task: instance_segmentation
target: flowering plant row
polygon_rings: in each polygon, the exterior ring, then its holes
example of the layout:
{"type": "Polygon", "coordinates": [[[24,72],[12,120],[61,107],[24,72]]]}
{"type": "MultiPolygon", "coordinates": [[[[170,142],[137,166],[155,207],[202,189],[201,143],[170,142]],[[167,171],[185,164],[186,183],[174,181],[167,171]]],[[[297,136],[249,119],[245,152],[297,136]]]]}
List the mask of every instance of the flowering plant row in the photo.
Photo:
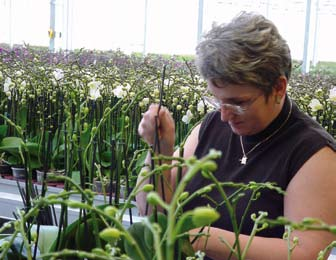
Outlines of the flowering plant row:
{"type": "Polygon", "coordinates": [[[53,54],[42,51],[36,51],[26,48],[11,50],[0,50],[0,93],[1,97],[0,112],[4,138],[0,144],[0,150],[6,152],[7,160],[12,164],[29,164],[30,168],[66,168],[66,172],[80,171],[91,184],[98,171],[96,164],[104,172],[99,176],[125,174],[135,152],[144,147],[137,134],[137,126],[143,113],[150,103],[159,102],[160,96],[163,104],[171,110],[177,123],[177,142],[181,142],[191,126],[203,116],[206,108],[201,98],[204,87],[204,83],[195,72],[195,68],[188,62],[169,61],[162,58],[149,56],[144,59],[135,55],[127,56],[120,52],[104,53],[95,53],[84,51],[72,53],[59,53],[53,54]],[[17,149],[20,143],[34,143],[36,149],[17,149]],[[162,83],[161,73],[163,65],[168,65],[166,77],[162,83]],[[159,86],[163,86],[161,93],[159,86]]]}
{"type": "Polygon", "coordinates": [[[288,92],[292,99],[294,99],[300,108],[308,114],[315,119],[336,139],[336,75],[323,74],[323,72],[312,75],[307,75],[295,74],[290,81],[288,88],[288,92]]]}
{"type": "MultiPolygon", "coordinates": [[[[39,168],[45,171],[49,169],[65,169],[66,175],[71,176],[73,171],[79,172],[82,183],[92,183],[94,178],[100,177],[127,176],[132,179],[139,169],[145,153],[140,151],[147,148],[137,135],[137,126],[143,113],[151,103],[162,103],[171,111],[176,122],[176,145],[180,144],[188,132],[212,107],[203,99],[207,85],[198,74],[191,58],[172,57],[168,59],[157,55],[140,56],[135,54],[127,55],[119,51],[112,52],[95,52],[83,50],[72,52],[51,53],[45,50],[36,50],[24,47],[13,49],[0,49],[0,149],[6,161],[13,165],[22,165],[27,167],[28,171],[39,168]],[[163,67],[167,67],[163,78],[163,67]]],[[[305,76],[294,72],[288,87],[289,94],[301,108],[323,125],[332,136],[336,137],[336,76],[319,74],[312,76],[305,76]]]]}
{"type": "MultiPolygon", "coordinates": [[[[176,143],[182,150],[184,141],[188,133],[212,107],[204,99],[206,84],[197,73],[192,60],[174,57],[126,55],[120,52],[92,52],[84,50],[69,53],[63,52],[55,53],[27,48],[19,48],[10,50],[0,49],[0,148],[3,160],[13,165],[23,165],[27,172],[25,206],[24,210],[17,212],[18,219],[0,230],[13,227],[15,232],[4,241],[0,241],[0,258],[8,259],[15,252],[21,252],[20,259],[44,258],[49,259],[181,259],[187,255],[190,259],[203,259],[202,252],[193,252],[189,239],[189,230],[209,225],[218,218],[218,213],[213,208],[197,208],[192,211],[183,212],[182,207],[195,196],[205,196],[214,188],[222,190],[223,199],[229,206],[246,192],[252,194],[250,200],[258,199],[260,189],[272,189],[283,192],[271,183],[251,183],[245,184],[219,183],[211,173],[216,167],[213,160],[220,156],[215,150],[204,158],[184,160],[180,158],[153,158],[153,166],[150,171],[140,173],[148,147],[138,138],[137,127],[142,115],[151,103],[161,103],[171,111],[176,122],[176,143]],[[167,212],[166,216],[156,213],[142,222],[135,223],[127,230],[122,224],[123,215],[132,208],[132,202],[140,189],[140,184],[136,185],[135,178],[139,173],[148,178],[157,177],[168,167],[188,167],[187,177],[180,181],[170,205],[162,201],[151,184],[145,185],[141,190],[147,192],[148,203],[167,212]],[[40,212],[52,205],[60,205],[62,210],[57,238],[48,251],[40,252],[36,248],[40,236],[31,235],[30,230],[33,223],[39,223],[40,212]],[[57,195],[47,195],[44,191],[39,197],[33,196],[32,169],[42,169],[45,173],[51,168],[64,170],[64,176],[55,177],[65,182],[64,191],[57,195]],[[93,204],[95,193],[91,191],[95,179],[106,179],[113,186],[109,191],[110,200],[108,204],[99,207],[93,204]],[[193,176],[200,172],[214,182],[191,195],[183,189],[193,176]],[[67,208],[79,208],[79,218],[75,223],[68,225],[66,216],[67,208]],[[226,198],[225,185],[235,185],[239,191],[234,198],[226,198]],[[125,200],[120,202],[120,188],[122,181],[126,186],[125,200]],[[163,159],[177,161],[172,165],[159,165],[163,159]],[[70,199],[72,194],[80,194],[81,202],[70,199]],[[89,239],[83,241],[84,236],[89,239]]],[[[303,110],[313,117],[335,137],[336,77],[323,75],[305,76],[294,73],[288,88],[289,94],[303,110]]],[[[286,225],[289,229],[317,229],[335,232],[336,228],[310,218],[300,223],[292,223],[282,218],[270,221],[264,211],[250,217],[255,221],[254,235],[259,231],[272,225],[286,225]]],[[[232,251],[236,259],[245,259],[248,246],[243,251],[239,243],[239,230],[235,230],[237,240],[232,251]]],[[[293,241],[289,255],[297,242],[293,241]]],[[[327,249],[319,255],[322,260],[327,249]]]]}

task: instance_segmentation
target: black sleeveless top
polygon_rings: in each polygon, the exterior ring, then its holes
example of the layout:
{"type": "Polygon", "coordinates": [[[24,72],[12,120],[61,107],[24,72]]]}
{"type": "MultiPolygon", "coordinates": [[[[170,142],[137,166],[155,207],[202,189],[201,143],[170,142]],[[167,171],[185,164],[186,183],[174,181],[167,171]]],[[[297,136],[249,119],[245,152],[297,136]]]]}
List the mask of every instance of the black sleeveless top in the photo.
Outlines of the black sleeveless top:
{"type": "MultiPolygon", "coordinates": [[[[292,178],[309,158],[323,147],[328,146],[336,151],[336,142],[315,120],[301,112],[295,104],[286,96],[285,105],[280,113],[264,131],[252,136],[243,136],[243,142],[246,153],[258,143],[270,135],[284,123],[289,114],[291,101],[292,103],[292,111],[288,120],[275,135],[248,154],[248,160],[246,166],[240,163],[243,154],[241,148],[239,136],[233,133],[228,123],[222,122],[218,111],[209,113],[205,118],[201,126],[199,134],[199,141],[195,153],[198,159],[204,156],[212,149],[222,151],[222,156],[217,160],[218,168],[214,173],[216,178],[221,182],[247,183],[254,181],[259,183],[272,182],[285,191],[292,178]]],[[[263,211],[268,212],[268,218],[274,219],[284,214],[284,206],[283,195],[274,190],[262,189],[260,197],[252,202],[241,227],[241,234],[250,234],[254,223],[249,215],[263,211]]],[[[213,189],[208,197],[198,197],[192,200],[184,209],[189,210],[201,205],[210,205],[217,208],[221,215],[220,219],[211,226],[233,231],[229,215],[223,202],[222,198],[217,189],[213,189]]],[[[244,195],[238,200],[235,212],[237,221],[239,226],[251,196],[251,190],[243,191],[244,195]]],[[[192,193],[211,182],[198,173],[188,185],[186,190],[192,193]]],[[[258,236],[282,238],[284,230],[282,226],[265,229],[257,233],[258,236]]],[[[225,186],[225,192],[229,196],[235,192],[238,188],[225,186]]]]}

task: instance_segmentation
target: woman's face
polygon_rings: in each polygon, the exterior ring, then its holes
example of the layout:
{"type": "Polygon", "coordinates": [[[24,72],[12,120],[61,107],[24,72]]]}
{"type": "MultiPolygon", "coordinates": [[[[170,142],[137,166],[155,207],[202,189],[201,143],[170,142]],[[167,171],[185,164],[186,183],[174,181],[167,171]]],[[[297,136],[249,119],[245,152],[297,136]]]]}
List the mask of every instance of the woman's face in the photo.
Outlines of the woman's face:
{"type": "Polygon", "coordinates": [[[258,133],[265,129],[281,111],[281,106],[275,102],[276,98],[273,90],[267,101],[261,90],[253,86],[247,85],[224,84],[221,82],[216,80],[208,81],[208,91],[218,100],[223,104],[220,109],[221,115],[221,120],[228,123],[235,134],[244,136],[247,135],[253,135],[258,133]],[[243,109],[241,113],[238,112],[235,106],[239,106],[243,109]]]}

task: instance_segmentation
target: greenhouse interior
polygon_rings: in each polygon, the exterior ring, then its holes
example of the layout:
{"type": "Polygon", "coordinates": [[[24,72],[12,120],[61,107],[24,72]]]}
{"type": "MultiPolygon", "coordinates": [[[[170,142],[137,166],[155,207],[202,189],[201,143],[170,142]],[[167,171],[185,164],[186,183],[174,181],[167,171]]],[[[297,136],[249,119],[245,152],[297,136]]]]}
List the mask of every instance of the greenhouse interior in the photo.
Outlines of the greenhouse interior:
{"type": "Polygon", "coordinates": [[[17,259],[101,259],[171,260],[180,259],[246,259],[336,260],[336,213],[332,206],[336,203],[336,38],[333,27],[336,23],[336,1],[330,0],[50,0],[0,0],[0,259],[8,260],[17,259]]]}

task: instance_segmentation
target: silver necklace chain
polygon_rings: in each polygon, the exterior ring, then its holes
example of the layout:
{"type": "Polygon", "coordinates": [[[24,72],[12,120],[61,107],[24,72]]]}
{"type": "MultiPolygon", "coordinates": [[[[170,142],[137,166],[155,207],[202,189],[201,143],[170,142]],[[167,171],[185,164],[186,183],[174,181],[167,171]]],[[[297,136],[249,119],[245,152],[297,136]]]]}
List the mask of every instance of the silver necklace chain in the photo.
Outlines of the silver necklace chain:
{"type": "Polygon", "coordinates": [[[242,136],[240,136],[240,142],[243,155],[241,159],[240,160],[241,164],[244,165],[246,164],[248,159],[247,155],[249,154],[262,144],[269,140],[270,139],[282,129],[289,119],[292,112],[292,102],[290,99],[290,110],[285,120],[280,126],[279,128],[278,128],[272,133],[264,139],[251,148],[246,154],[243,143],[242,136]]]}

